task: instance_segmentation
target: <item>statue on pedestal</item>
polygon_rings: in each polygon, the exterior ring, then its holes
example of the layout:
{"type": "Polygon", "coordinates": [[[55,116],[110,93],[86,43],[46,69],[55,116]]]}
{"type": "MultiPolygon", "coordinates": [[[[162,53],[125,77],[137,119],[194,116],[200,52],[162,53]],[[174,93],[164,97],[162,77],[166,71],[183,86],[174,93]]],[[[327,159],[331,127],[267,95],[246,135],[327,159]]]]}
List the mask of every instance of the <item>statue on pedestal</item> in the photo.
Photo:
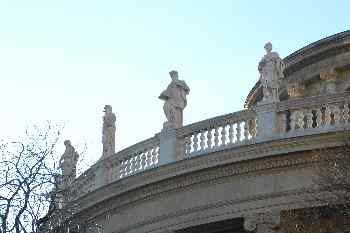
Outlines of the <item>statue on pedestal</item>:
{"type": "Polygon", "coordinates": [[[64,188],[71,184],[74,180],[76,177],[76,166],[78,161],[79,155],[75,150],[75,148],[70,144],[72,143],[68,140],[64,140],[64,144],[66,147],[64,154],[61,157],[59,161],[59,168],[61,169],[62,173],[62,177],[60,182],[58,183],[61,183],[61,187],[64,188]]]}
{"type": "Polygon", "coordinates": [[[272,45],[269,41],[264,47],[266,51],[266,55],[263,57],[259,63],[258,69],[260,74],[261,74],[260,79],[261,83],[263,87],[263,101],[271,102],[275,102],[279,101],[278,91],[279,89],[281,80],[284,76],[283,72],[284,66],[283,60],[279,56],[278,52],[272,52],[272,45]]]}
{"type": "Polygon", "coordinates": [[[167,89],[160,94],[159,98],[165,101],[163,108],[165,114],[168,121],[164,123],[164,129],[171,128],[173,129],[182,127],[183,123],[183,110],[187,104],[186,95],[189,95],[190,90],[186,83],[182,80],[178,79],[178,71],[170,71],[169,73],[172,80],[170,84],[168,85],[167,89]]]}
{"type": "Polygon", "coordinates": [[[103,157],[109,156],[114,154],[115,152],[115,139],[116,127],[115,123],[116,121],[116,117],[114,113],[112,111],[112,106],[110,105],[105,105],[104,110],[105,114],[103,117],[103,126],[102,135],[103,153],[103,157]]]}

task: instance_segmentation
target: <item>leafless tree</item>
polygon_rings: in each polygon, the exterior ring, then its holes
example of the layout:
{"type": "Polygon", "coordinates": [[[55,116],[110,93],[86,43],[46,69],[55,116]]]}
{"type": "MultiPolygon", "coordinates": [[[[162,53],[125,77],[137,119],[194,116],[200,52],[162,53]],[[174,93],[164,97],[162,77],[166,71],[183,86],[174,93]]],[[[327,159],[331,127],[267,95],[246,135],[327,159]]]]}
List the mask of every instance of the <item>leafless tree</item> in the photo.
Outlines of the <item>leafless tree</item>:
{"type": "Polygon", "coordinates": [[[75,223],[71,219],[75,208],[73,204],[64,203],[62,196],[65,191],[58,187],[58,182],[61,177],[61,173],[57,165],[60,156],[56,152],[56,147],[61,135],[62,125],[55,125],[49,123],[39,127],[34,125],[31,129],[26,131],[25,137],[17,141],[9,142],[1,142],[0,147],[1,158],[0,165],[0,233],[26,233],[49,232],[65,232],[67,228],[77,229],[81,232],[87,232],[87,228],[91,225],[85,223],[84,227],[82,222],[75,220],[75,223]],[[54,222],[54,226],[49,224],[54,222]]]}

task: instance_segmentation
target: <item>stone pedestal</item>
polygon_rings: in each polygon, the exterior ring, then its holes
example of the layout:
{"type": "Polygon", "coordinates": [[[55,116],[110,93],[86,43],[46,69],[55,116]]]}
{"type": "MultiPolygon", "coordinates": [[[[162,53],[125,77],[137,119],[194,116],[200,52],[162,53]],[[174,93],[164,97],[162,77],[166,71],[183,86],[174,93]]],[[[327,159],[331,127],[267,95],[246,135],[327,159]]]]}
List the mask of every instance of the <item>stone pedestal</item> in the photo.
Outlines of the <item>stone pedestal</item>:
{"type": "Polygon", "coordinates": [[[176,136],[176,129],[167,128],[162,130],[159,136],[160,136],[159,160],[159,165],[162,165],[174,162],[176,161],[178,148],[178,142],[176,136]]]}
{"type": "Polygon", "coordinates": [[[257,115],[257,131],[256,142],[264,141],[269,138],[273,138],[277,134],[278,122],[276,108],[276,103],[267,103],[261,102],[253,109],[256,111],[257,115]]]}
{"type": "Polygon", "coordinates": [[[279,229],[280,219],[280,212],[278,211],[272,211],[270,212],[260,213],[256,213],[249,215],[245,216],[244,221],[244,228],[248,231],[255,231],[255,233],[275,233],[279,229]]]}

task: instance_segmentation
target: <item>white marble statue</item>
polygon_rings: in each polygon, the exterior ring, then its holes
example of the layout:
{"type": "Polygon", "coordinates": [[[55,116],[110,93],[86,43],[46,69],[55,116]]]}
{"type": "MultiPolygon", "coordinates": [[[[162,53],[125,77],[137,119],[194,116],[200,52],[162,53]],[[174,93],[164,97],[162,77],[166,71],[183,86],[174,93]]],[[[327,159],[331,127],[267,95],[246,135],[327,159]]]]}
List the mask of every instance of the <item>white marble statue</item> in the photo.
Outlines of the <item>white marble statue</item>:
{"type": "Polygon", "coordinates": [[[102,135],[103,153],[103,157],[109,156],[114,154],[115,152],[115,139],[116,127],[115,123],[116,121],[116,117],[114,113],[112,111],[112,106],[110,105],[105,105],[104,110],[105,114],[103,117],[103,126],[102,135]]]}
{"type": "Polygon", "coordinates": [[[186,83],[182,80],[178,79],[178,71],[170,71],[169,73],[172,80],[170,84],[168,85],[167,89],[160,94],[159,98],[165,101],[163,108],[165,114],[168,121],[164,124],[164,128],[180,128],[183,124],[183,110],[187,104],[186,95],[189,95],[190,90],[186,83]]]}
{"type": "Polygon", "coordinates": [[[274,102],[279,101],[278,92],[280,85],[281,80],[284,76],[283,73],[284,65],[283,61],[279,56],[278,52],[272,52],[272,44],[269,42],[264,45],[266,53],[259,63],[258,69],[261,75],[260,80],[263,87],[263,101],[274,102]]]}
{"type": "Polygon", "coordinates": [[[70,140],[66,140],[65,139],[64,144],[66,148],[64,153],[61,157],[59,163],[59,168],[61,169],[62,175],[61,184],[65,187],[71,183],[76,177],[76,166],[78,161],[79,155],[75,150],[75,149],[71,144],[70,140]]]}

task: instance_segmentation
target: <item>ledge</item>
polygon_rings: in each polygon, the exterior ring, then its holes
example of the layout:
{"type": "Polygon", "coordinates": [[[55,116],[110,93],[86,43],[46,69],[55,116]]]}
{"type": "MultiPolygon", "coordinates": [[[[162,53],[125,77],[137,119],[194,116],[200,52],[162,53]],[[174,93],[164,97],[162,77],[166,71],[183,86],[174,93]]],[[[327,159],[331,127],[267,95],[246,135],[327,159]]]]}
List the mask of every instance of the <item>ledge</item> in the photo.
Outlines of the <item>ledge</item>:
{"type": "MultiPolygon", "coordinates": [[[[160,195],[166,195],[165,193],[171,191],[180,191],[185,186],[192,185],[203,182],[205,180],[216,179],[221,175],[215,174],[213,178],[207,177],[189,179],[188,175],[195,176],[198,171],[204,171],[207,169],[230,164],[237,167],[231,171],[233,175],[245,174],[257,171],[257,167],[245,166],[241,163],[248,160],[251,161],[276,155],[281,155],[296,152],[307,151],[316,149],[343,146],[350,137],[350,131],[341,131],[343,132],[322,133],[322,134],[288,138],[250,145],[217,152],[180,161],[155,168],[117,181],[106,186],[100,188],[84,196],[78,200],[80,211],[84,211],[84,215],[88,213],[96,217],[110,210],[122,208],[127,205],[134,204],[139,201],[143,201],[146,199],[155,198],[160,195]]],[[[271,169],[271,166],[288,166],[308,162],[301,160],[295,160],[294,162],[282,163],[278,162],[274,165],[270,163],[263,163],[258,166],[259,170],[271,169]]],[[[221,174],[226,176],[229,174],[221,174]]]]}

